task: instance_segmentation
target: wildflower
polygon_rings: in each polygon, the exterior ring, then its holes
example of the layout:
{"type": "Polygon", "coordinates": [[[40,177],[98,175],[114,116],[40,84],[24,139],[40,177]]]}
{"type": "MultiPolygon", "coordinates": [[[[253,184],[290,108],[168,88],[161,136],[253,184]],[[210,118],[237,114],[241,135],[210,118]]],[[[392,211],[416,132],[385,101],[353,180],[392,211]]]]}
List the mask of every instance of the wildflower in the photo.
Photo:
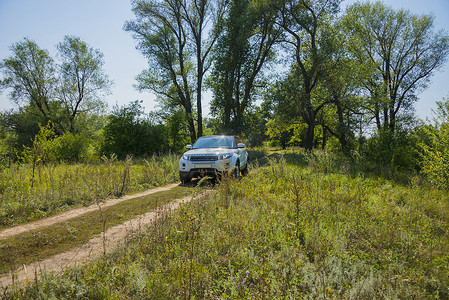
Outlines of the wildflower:
{"type": "Polygon", "coordinates": [[[251,272],[248,270],[247,269],[246,274],[249,274],[251,272]]]}

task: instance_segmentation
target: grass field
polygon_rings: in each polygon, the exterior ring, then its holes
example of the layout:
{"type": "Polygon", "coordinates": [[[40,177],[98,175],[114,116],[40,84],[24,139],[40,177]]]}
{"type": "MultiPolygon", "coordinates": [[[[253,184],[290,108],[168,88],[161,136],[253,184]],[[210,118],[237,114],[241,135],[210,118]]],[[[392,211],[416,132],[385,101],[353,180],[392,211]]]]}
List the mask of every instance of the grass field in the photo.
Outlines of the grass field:
{"type": "Polygon", "coordinates": [[[34,179],[31,166],[18,164],[0,170],[0,228],[7,227],[47,217],[58,212],[65,211],[78,206],[85,206],[101,200],[151,188],[178,181],[179,177],[177,164],[179,159],[179,155],[171,154],[163,156],[146,159],[118,161],[114,158],[105,159],[100,163],[78,163],[74,164],[40,165],[34,173],[34,179]]]}
{"type": "Polygon", "coordinates": [[[248,176],[239,181],[224,179],[211,194],[181,207],[178,211],[163,218],[146,231],[116,250],[93,263],[77,269],[68,269],[61,278],[48,274],[26,288],[9,289],[5,297],[10,299],[61,298],[96,299],[299,299],[303,298],[332,299],[447,299],[449,294],[449,196],[447,192],[430,189],[413,179],[404,184],[353,171],[351,165],[331,156],[323,157],[291,152],[269,158],[266,163],[254,163],[248,176]]]}

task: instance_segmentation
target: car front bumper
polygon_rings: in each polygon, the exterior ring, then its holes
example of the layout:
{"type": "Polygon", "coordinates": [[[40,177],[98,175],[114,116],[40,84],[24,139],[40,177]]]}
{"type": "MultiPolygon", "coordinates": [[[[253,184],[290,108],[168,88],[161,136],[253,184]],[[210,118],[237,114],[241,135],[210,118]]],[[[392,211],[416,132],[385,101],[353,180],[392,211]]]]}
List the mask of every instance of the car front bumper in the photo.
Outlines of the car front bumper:
{"type": "Polygon", "coordinates": [[[190,177],[205,176],[205,175],[212,176],[216,175],[218,173],[222,173],[234,168],[235,164],[231,159],[220,160],[214,161],[193,161],[181,159],[179,163],[179,172],[186,174],[190,174],[190,177]]]}

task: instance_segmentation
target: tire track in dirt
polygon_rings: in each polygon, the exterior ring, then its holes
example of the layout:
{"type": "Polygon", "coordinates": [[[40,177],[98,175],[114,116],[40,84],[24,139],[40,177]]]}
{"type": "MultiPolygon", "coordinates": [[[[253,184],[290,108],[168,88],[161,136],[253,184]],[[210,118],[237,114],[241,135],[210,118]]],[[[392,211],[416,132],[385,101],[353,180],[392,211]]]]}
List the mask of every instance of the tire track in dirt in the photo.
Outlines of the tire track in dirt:
{"type": "MultiPolygon", "coordinates": [[[[125,241],[135,233],[145,228],[166,214],[177,209],[183,203],[187,203],[193,200],[193,196],[187,196],[183,198],[177,199],[154,210],[127,221],[119,225],[107,229],[105,233],[99,234],[95,236],[88,242],[80,247],[75,248],[66,252],[57,254],[44,260],[26,265],[8,274],[3,274],[0,278],[0,286],[22,285],[35,281],[36,277],[44,273],[49,272],[60,274],[67,268],[83,265],[102,255],[106,252],[110,251],[125,241]]],[[[197,196],[195,199],[209,192],[209,190],[197,196]]],[[[178,184],[165,187],[168,190],[178,184]]],[[[133,194],[132,197],[139,197],[133,194]]]]}
{"type": "Polygon", "coordinates": [[[115,205],[119,203],[130,199],[148,195],[151,194],[162,191],[166,191],[172,189],[180,184],[171,184],[166,186],[160,187],[142,192],[125,196],[120,198],[116,198],[105,200],[100,201],[96,204],[85,207],[78,208],[64,212],[58,214],[47,218],[1,230],[0,233],[0,240],[8,238],[28,231],[37,230],[41,228],[53,225],[57,223],[63,222],[67,220],[75,218],[87,213],[98,210],[100,204],[102,208],[104,208],[115,205]]]}

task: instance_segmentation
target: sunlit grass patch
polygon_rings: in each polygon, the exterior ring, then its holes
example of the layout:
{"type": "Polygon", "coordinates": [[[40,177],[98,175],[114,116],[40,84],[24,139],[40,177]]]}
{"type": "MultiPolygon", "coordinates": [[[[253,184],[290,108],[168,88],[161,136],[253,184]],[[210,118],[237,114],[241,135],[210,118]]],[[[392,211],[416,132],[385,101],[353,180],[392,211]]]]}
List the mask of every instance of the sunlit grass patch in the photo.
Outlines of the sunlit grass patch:
{"type": "Polygon", "coordinates": [[[142,160],[117,161],[114,157],[105,159],[100,163],[91,163],[63,164],[39,166],[33,179],[30,167],[26,165],[13,165],[9,168],[0,169],[0,228],[7,227],[43,218],[58,212],[68,210],[78,206],[85,206],[100,200],[147,189],[178,181],[179,179],[177,164],[179,159],[177,155],[171,154],[166,156],[154,157],[142,160]]]}

